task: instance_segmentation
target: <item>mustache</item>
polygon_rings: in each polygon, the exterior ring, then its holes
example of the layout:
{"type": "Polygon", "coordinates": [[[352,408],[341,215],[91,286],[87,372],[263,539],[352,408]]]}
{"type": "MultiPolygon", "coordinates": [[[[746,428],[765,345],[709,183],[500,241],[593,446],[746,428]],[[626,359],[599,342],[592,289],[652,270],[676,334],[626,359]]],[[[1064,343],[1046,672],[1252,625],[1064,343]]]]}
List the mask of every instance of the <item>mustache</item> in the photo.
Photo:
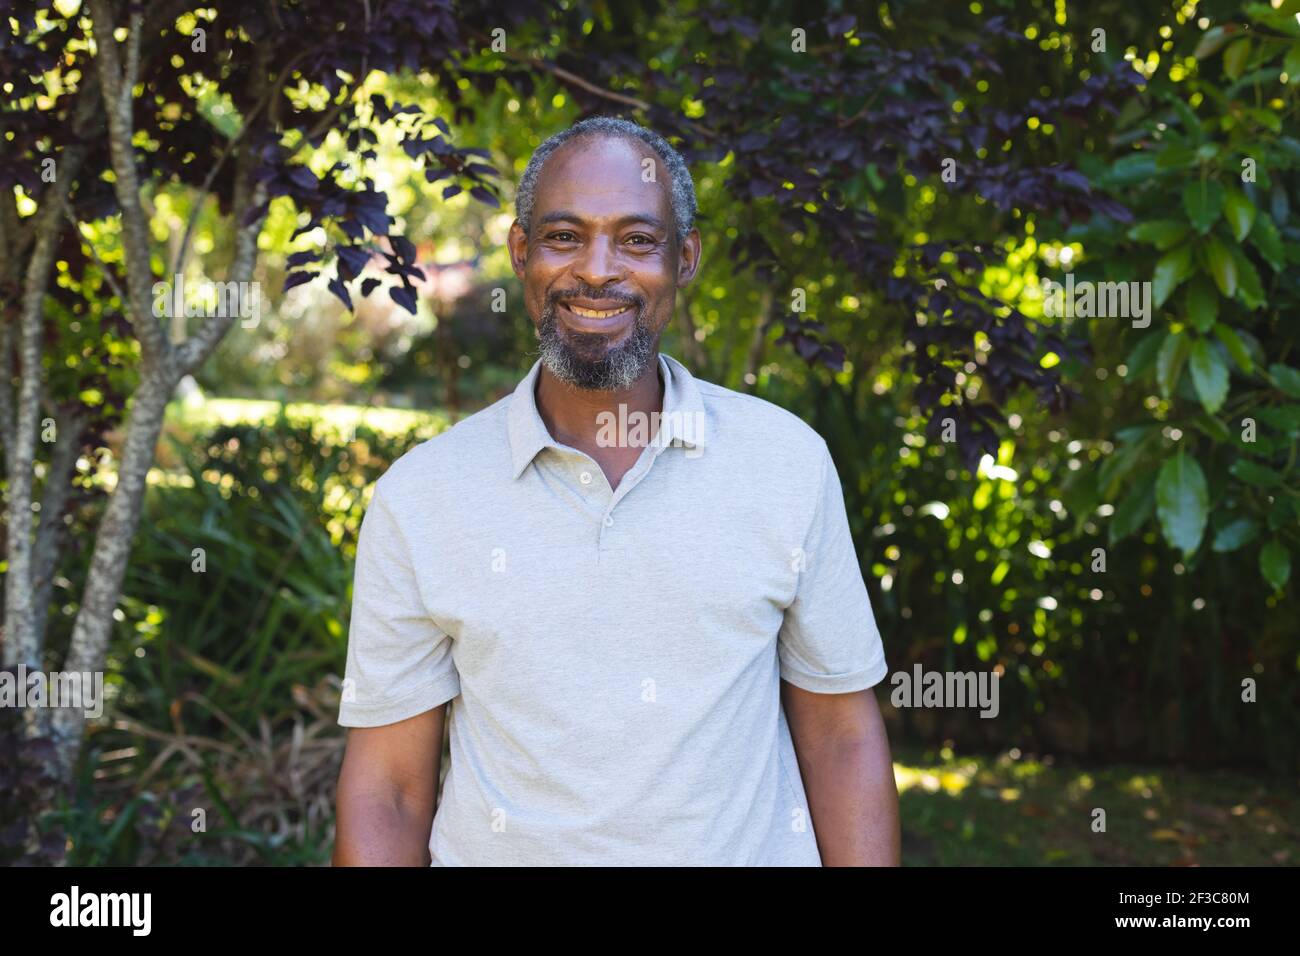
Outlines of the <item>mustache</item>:
{"type": "Polygon", "coordinates": [[[640,297],[614,294],[593,289],[583,289],[575,290],[553,291],[547,297],[548,304],[552,306],[562,302],[567,303],[577,298],[584,298],[594,300],[602,300],[606,299],[626,305],[642,306],[643,302],[640,297]]]}

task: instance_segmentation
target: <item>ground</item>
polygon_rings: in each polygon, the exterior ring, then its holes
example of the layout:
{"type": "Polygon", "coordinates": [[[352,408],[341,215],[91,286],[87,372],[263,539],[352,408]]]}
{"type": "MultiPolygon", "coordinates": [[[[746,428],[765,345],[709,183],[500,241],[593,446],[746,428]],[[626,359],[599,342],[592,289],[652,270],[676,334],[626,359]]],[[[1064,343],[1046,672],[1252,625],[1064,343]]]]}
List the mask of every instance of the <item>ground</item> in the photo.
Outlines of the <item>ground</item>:
{"type": "Polygon", "coordinates": [[[1096,769],[1049,758],[1036,759],[1013,752],[995,757],[956,756],[951,750],[923,750],[904,746],[895,748],[895,773],[899,788],[904,836],[904,865],[1286,865],[1300,862],[1300,791],[1295,782],[1254,773],[1121,764],[1096,769]],[[1105,832],[1093,832],[1094,810],[1105,810],[1105,832]]]}

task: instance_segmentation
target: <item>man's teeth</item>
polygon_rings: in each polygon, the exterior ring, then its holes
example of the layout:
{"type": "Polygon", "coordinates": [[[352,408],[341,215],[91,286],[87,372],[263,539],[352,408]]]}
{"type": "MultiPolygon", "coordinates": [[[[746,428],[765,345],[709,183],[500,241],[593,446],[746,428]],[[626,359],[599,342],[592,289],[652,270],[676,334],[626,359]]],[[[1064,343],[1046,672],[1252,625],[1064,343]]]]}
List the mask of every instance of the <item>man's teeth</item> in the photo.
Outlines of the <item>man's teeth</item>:
{"type": "Polygon", "coordinates": [[[596,318],[605,318],[619,314],[627,310],[629,306],[625,305],[617,308],[605,310],[600,310],[590,309],[570,304],[567,306],[571,311],[579,316],[596,318]]]}

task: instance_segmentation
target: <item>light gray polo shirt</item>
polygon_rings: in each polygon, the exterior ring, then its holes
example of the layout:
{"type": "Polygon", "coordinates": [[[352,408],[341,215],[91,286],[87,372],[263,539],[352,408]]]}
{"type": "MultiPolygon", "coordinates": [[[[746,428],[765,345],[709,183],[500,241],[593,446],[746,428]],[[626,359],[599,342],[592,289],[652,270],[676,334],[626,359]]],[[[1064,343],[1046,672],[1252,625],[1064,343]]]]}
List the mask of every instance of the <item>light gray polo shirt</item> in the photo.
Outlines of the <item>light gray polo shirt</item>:
{"type": "Polygon", "coordinates": [[[435,865],[821,865],[812,822],[779,692],[780,679],[815,693],[845,693],[875,686],[887,673],[883,649],[853,546],[838,476],[824,441],[799,418],[769,402],[695,379],[676,359],[659,355],[665,397],[659,433],[614,491],[593,458],[552,439],[535,405],[536,363],[513,394],[404,454],[377,483],[360,531],[340,725],[365,728],[400,721],[450,701],[450,764],[428,844],[435,865]]]}

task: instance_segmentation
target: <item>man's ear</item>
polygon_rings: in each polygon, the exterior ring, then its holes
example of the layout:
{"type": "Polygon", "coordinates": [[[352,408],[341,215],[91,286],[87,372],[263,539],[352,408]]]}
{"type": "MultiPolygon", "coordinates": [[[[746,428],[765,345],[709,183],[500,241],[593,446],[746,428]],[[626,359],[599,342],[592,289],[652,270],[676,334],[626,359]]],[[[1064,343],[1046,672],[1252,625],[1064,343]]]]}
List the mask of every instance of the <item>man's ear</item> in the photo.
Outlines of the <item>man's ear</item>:
{"type": "Polygon", "coordinates": [[[523,278],[527,255],[527,247],[528,239],[527,235],[516,219],[510,227],[507,238],[507,247],[509,252],[512,268],[518,278],[523,278]]]}
{"type": "Polygon", "coordinates": [[[698,229],[693,228],[683,240],[679,251],[677,287],[684,288],[693,280],[698,271],[701,253],[701,241],[698,229]]]}

